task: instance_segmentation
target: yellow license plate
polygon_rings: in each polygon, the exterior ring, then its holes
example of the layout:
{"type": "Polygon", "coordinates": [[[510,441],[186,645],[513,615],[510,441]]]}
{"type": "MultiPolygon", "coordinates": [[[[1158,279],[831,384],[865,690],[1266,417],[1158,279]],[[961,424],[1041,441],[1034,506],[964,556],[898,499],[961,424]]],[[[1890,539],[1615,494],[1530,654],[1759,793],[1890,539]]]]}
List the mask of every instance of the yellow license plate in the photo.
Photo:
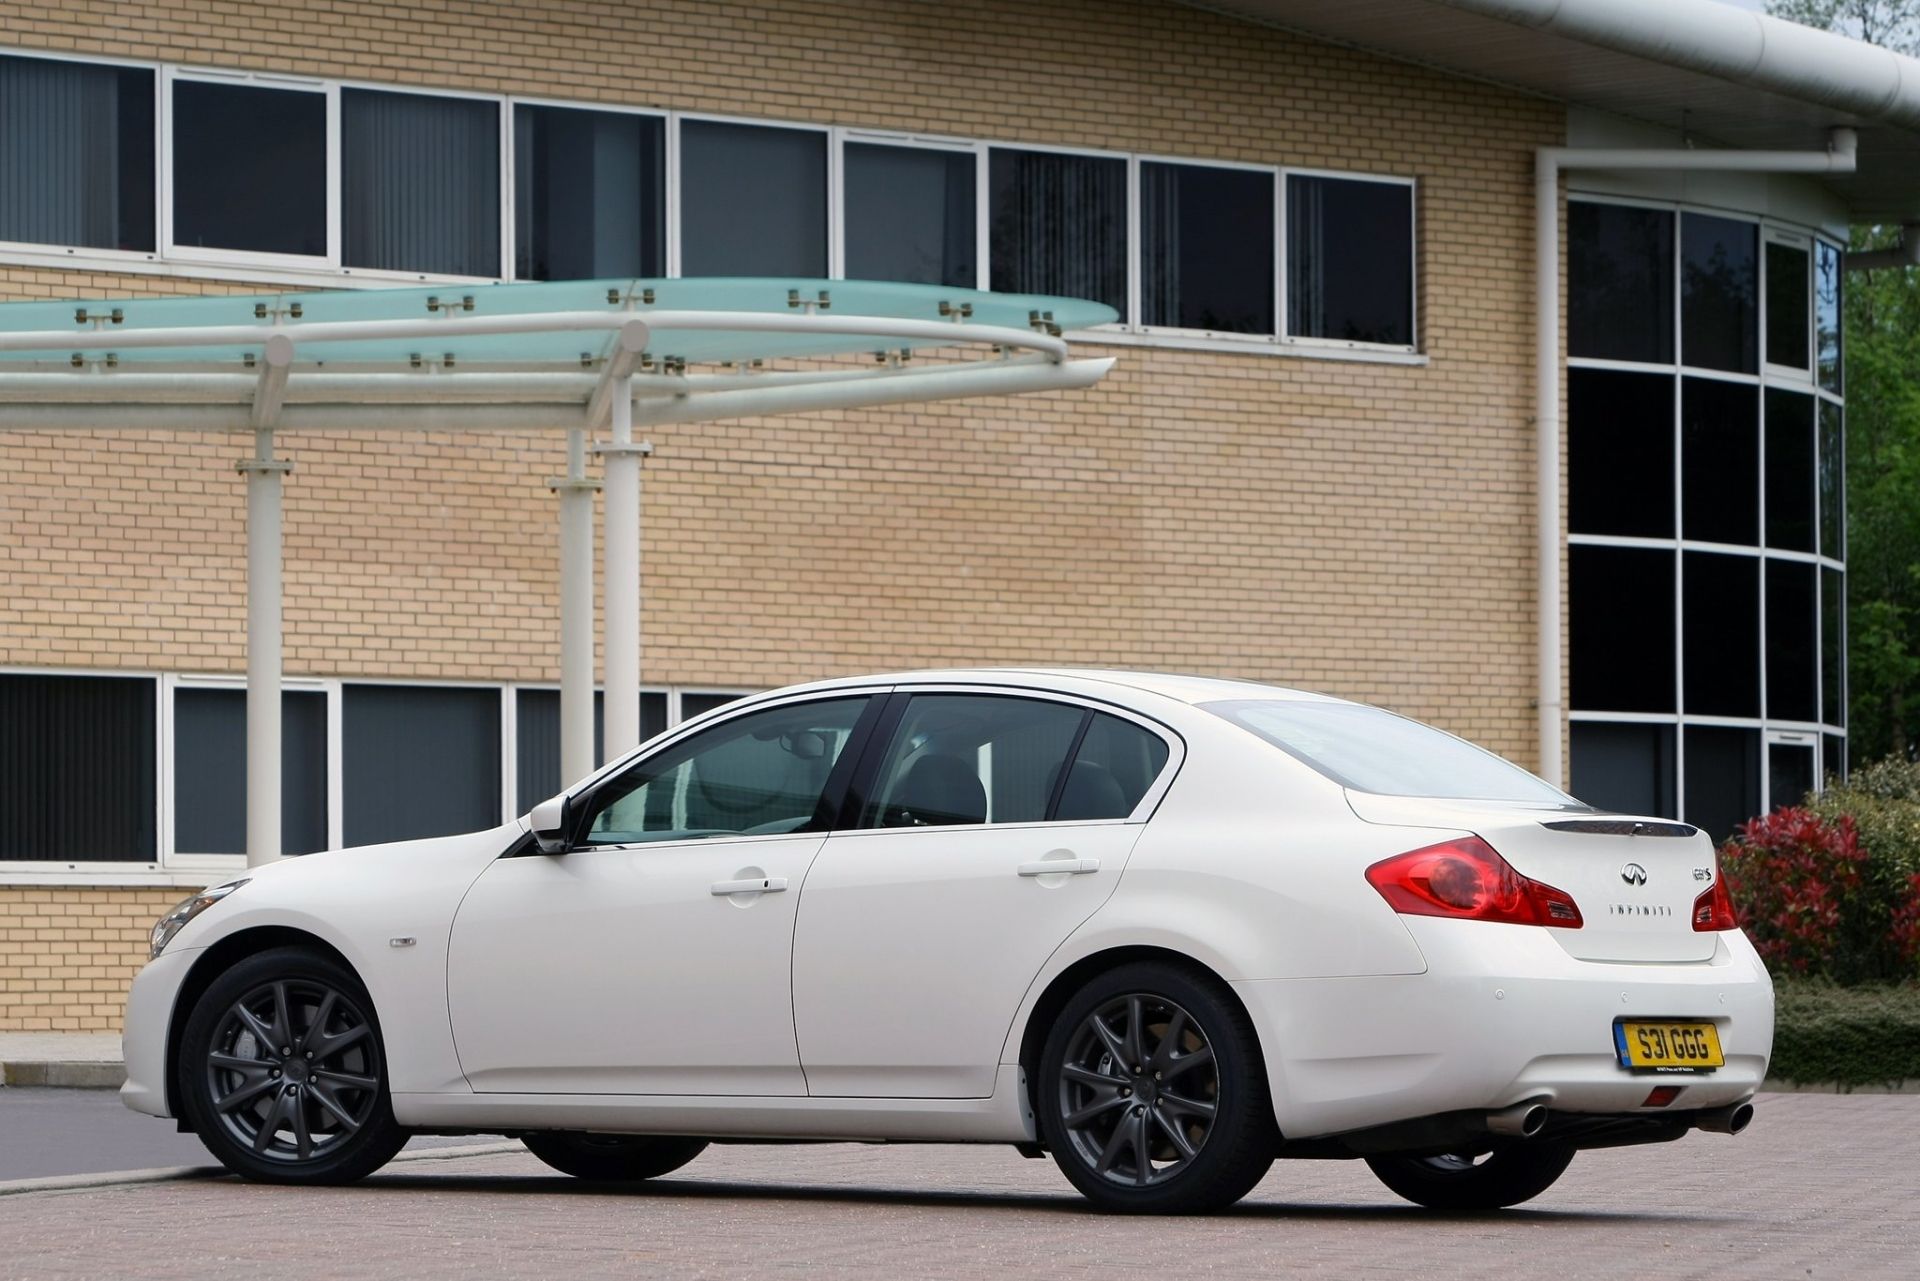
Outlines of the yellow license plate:
{"type": "Polygon", "coordinates": [[[1614,1025],[1615,1042],[1620,1064],[1630,1069],[1703,1070],[1724,1066],[1724,1060],[1715,1025],[1710,1022],[1644,1021],[1621,1021],[1614,1025]]]}

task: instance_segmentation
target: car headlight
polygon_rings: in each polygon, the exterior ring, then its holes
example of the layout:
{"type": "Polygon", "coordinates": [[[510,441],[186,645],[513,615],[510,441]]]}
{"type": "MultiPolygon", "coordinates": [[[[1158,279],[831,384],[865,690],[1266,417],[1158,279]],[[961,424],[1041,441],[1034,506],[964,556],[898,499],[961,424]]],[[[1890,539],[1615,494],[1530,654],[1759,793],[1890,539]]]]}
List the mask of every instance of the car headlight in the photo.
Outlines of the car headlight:
{"type": "Polygon", "coordinates": [[[246,884],[249,878],[243,878],[204,891],[182,901],[160,918],[153,927],[150,936],[150,959],[157,958],[175,935],[200,913],[246,884]]]}

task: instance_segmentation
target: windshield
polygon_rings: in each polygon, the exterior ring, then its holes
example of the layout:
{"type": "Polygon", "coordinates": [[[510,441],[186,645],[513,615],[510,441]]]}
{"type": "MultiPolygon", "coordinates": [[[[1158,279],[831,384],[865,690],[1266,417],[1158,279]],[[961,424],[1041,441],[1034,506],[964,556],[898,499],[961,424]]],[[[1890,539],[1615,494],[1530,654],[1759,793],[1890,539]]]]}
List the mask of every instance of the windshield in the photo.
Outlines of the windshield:
{"type": "Polygon", "coordinates": [[[1249,731],[1286,752],[1342,786],[1359,791],[1387,795],[1509,801],[1563,806],[1580,804],[1571,797],[1502,758],[1447,733],[1378,708],[1349,703],[1290,700],[1232,700],[1201,704],[1202,708],[1249,731]]]}

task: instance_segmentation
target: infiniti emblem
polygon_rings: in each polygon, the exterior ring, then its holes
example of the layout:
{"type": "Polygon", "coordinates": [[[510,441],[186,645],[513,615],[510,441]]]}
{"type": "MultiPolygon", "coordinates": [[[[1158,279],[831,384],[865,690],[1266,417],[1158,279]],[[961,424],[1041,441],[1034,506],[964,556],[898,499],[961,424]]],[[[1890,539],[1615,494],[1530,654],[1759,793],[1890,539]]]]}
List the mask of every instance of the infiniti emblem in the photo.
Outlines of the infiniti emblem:
{"type": "Polygon", "coordinates": [[[1638,886],[1644,885],[1647,880],[1647,872],[1638,862],[1630,862],[1621,869],[1621,879],[1629,885],[1638,886]]]}

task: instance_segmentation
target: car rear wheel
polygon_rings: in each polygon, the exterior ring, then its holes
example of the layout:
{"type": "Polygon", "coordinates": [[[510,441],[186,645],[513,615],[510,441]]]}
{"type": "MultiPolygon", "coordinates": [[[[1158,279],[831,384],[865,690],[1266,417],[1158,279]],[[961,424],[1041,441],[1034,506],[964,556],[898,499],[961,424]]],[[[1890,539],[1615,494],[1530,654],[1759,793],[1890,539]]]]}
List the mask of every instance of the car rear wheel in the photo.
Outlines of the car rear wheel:
{"type": "Polygon", "coordinates": [[[535,1156],[557,1171],[587,1180],[632,1182],[657,1177],[681,1168],[700,1154],[709,1145],[705,1139],[652,1136],[629,1136],[560,1132],[541,1132],[524,1135],[522,1141],[535,1156]]]}
{"type": "Polygon", "coordinates": [[[353,1182],[386,1164],[409,1137],[392,1116],[380,1031],[368,995],[353,974],[335,961],[305,948],[280,948],[247,957],[214,980],[195,1005],[182,1038],[177,1074],[185,1117],[211,1153],[228,1168],[248,1178],[277,1183],[326,1184],[353,1182]]]}
{"type": "Polygon", "coordinates": [[[1576,1151],[1570,1144],[1534,1140],[1487,1150],[1428,1156],[1388,1155],[1367,1157],[1370,1168],[1387,1187],[1405,1199],[1431,1209],[1456,1212],[1489,1211],[1523,1203],[1546,1191],[1568,1167],[1576,1151]]]}
{"type": "Polygon", "coordinates": [[[1049,1034],[1042,1057],[1037,1111],[1042,1137],[1067,1178],[1102,1210],[1140,1213],[1204,1212],[1232,1204],[1253,1187],[1271,1166],[1277,1144],[1266,1077],[1253,1030],[1243,1010],[1200,971],[1157,963],[1136,963],[1117,968],[1093,979],[1069,1001],[1049,1034]]]}

